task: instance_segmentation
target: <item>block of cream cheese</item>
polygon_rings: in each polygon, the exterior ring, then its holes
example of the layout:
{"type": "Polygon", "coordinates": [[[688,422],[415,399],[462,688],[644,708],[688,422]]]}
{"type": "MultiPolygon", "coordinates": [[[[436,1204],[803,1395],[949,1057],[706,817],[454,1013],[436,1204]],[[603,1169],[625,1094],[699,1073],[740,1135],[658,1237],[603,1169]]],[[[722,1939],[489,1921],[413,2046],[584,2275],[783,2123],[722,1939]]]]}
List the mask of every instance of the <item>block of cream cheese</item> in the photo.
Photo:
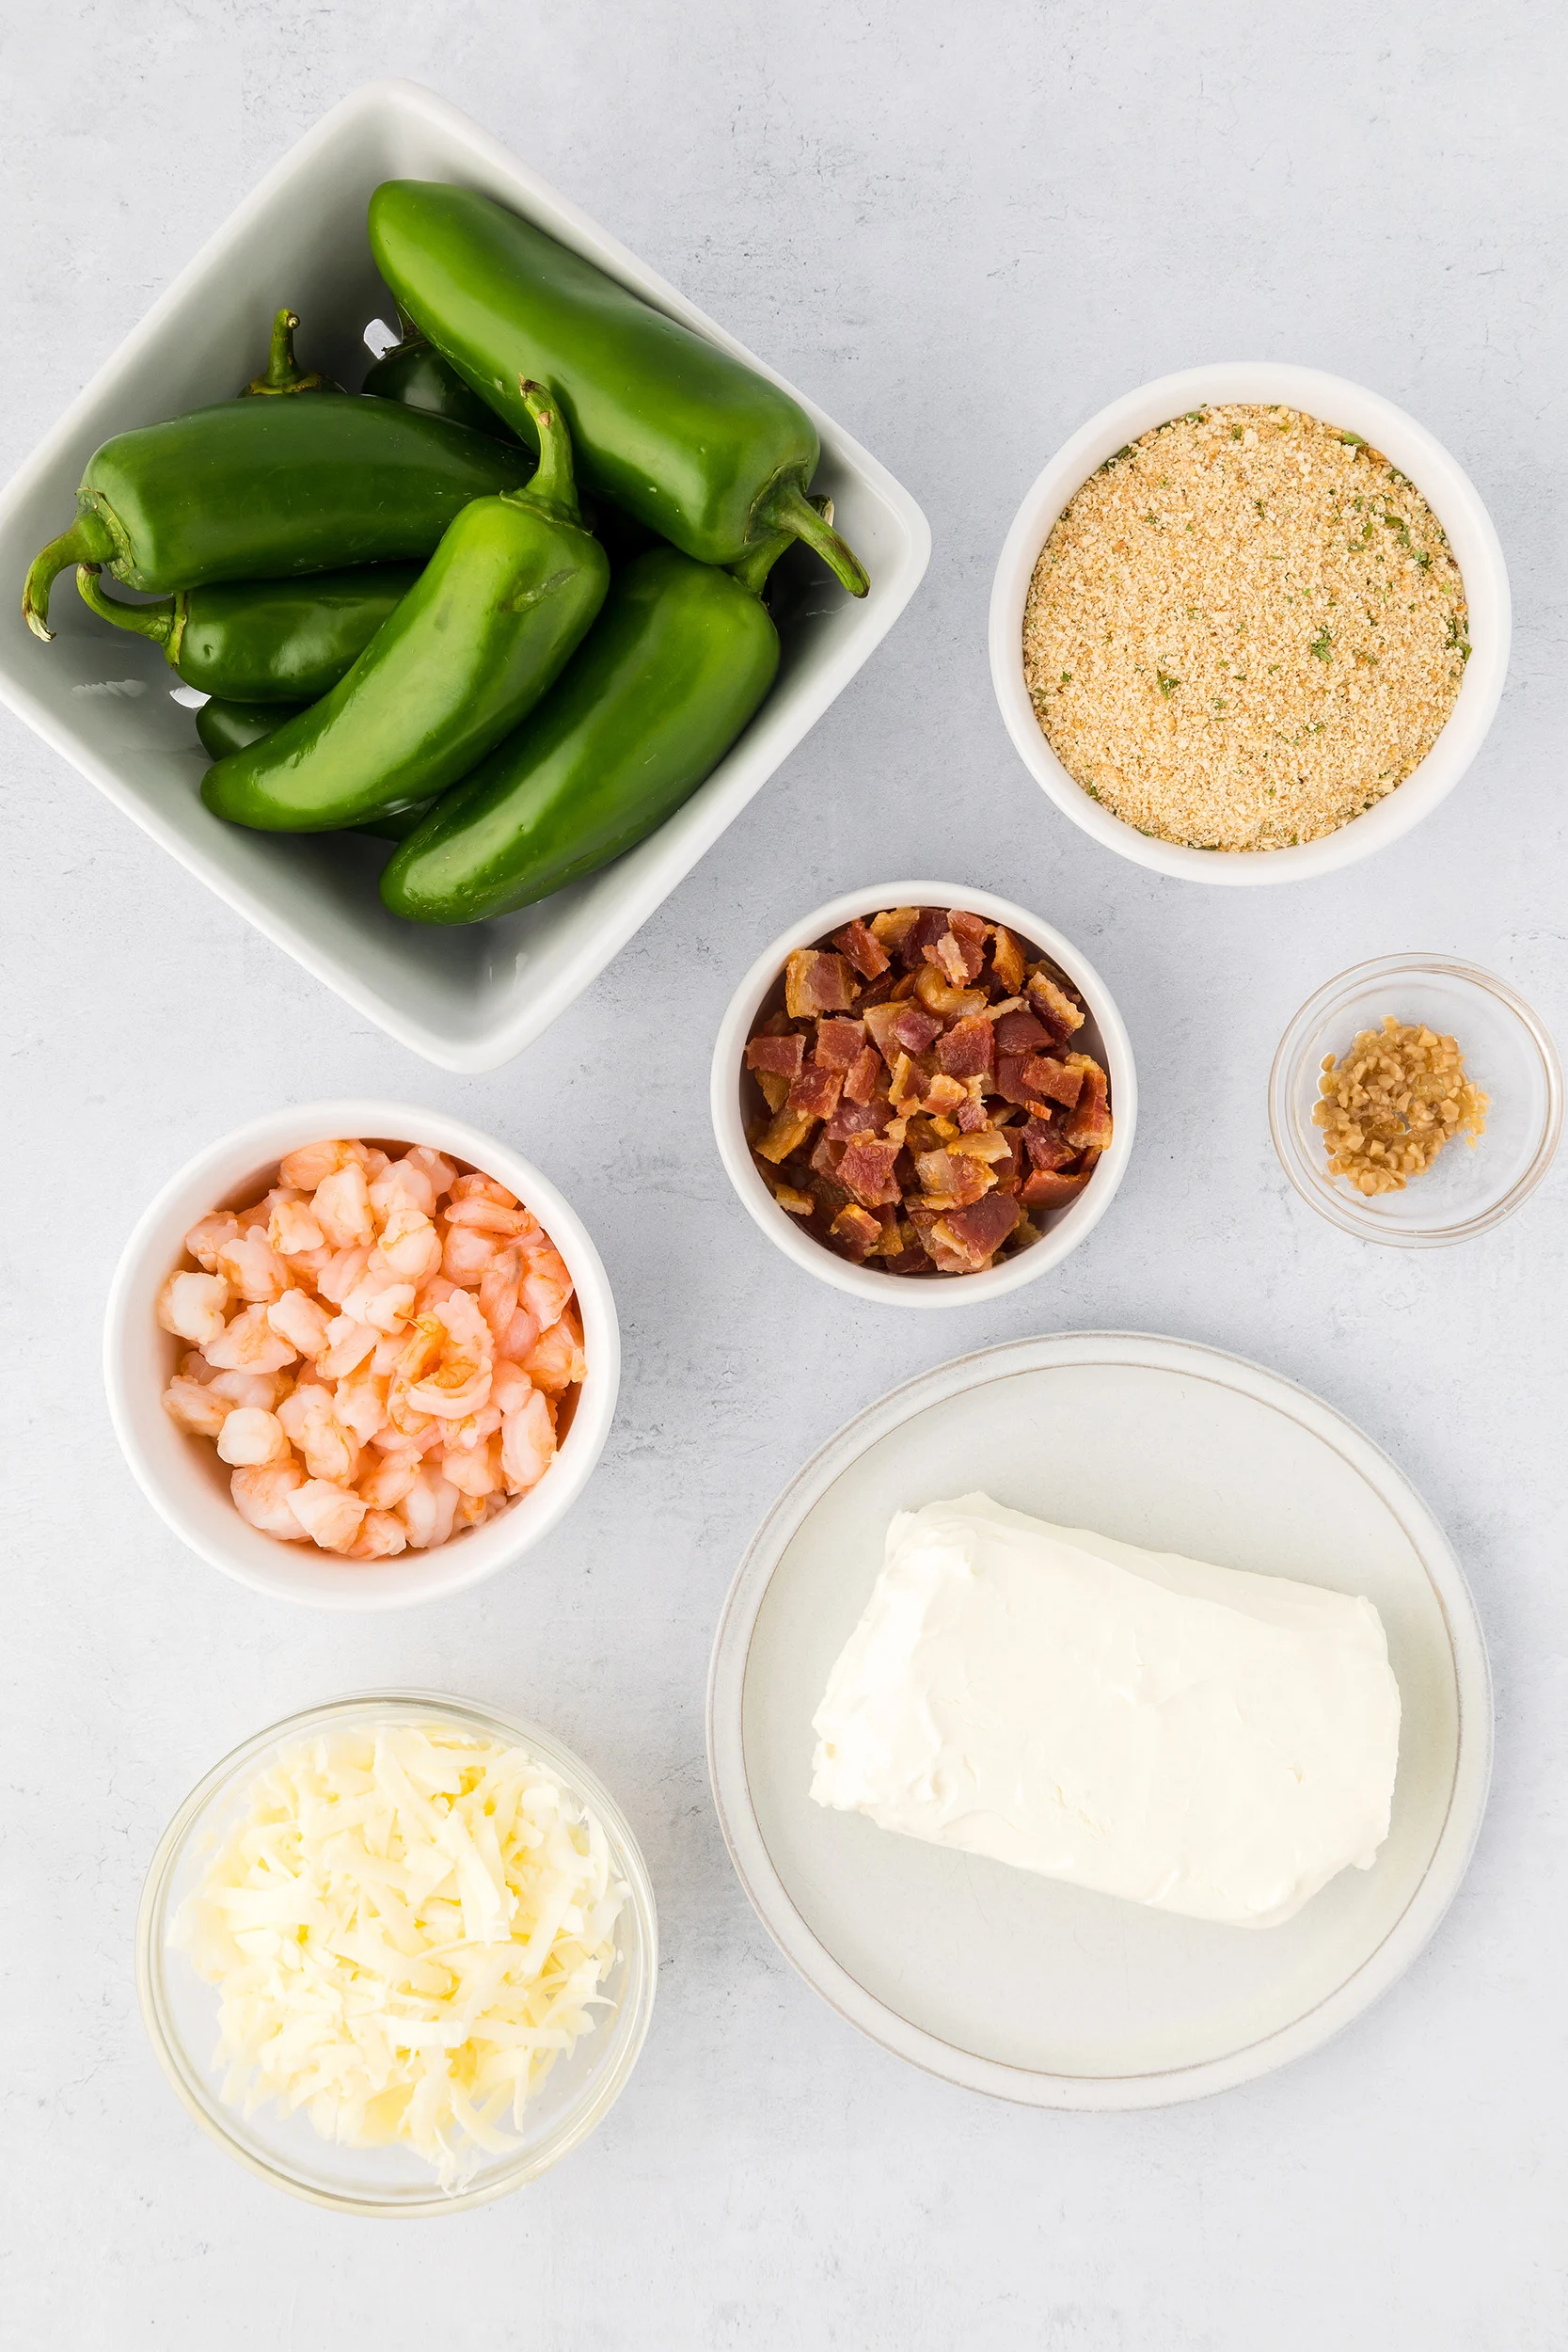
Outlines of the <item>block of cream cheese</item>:
{"type": "Polygon", "coordinates": [[[1389,1828],[1401,1702],[1378,1613],[1369,1601],[1273,1576],[1215,1566],[1037,1520],[974,1494],[894,1516],[869,1605],[833,1668],[818,1711],[812,1796],[824,1806],[862,1812],[879,1826],[1176,1913],[1253,1928],[1283,1923],[1345,1866],[1369,1868],[1389,1828]]]}

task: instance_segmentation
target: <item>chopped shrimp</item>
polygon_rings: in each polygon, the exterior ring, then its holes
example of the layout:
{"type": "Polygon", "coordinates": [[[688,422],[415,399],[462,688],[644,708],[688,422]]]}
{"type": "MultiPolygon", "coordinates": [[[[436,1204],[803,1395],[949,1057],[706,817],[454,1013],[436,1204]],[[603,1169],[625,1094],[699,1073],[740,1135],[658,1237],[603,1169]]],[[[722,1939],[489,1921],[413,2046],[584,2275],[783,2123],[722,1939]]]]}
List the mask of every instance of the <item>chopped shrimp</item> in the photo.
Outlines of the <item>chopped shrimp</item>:
{"type": "Polygon", "coordinates": [[[162,1394],[163,1407],[179,1425],[192,1435],[216,1438],[234,1408],[227,1398],[214,1396],[210,1389],[183,1375],[175,1375],[162,1394]]]}
{"type": "Polygon", "coordinates": [[[518,1205],[516,1196],[492,1177],[478,1171],[458,1175],[450,1187],[451,1200],[455,1202],[476,1199],[486,1200],[503,1208],[515,1209],[518,1205]]]}
{"type": "Polygon", "coordinates": [[[374,1560],[397,1555],[406,1548],[408,1539],[405,1528],[393,1511],[382,1509],[367,1510],[357,1539],[349,1547],[348,1556],[357,1560],[374,1560]]]}
{"type": "Polygon", "coordinates": [[[435,1468],[427,1464],[422,1465],[414,1483],[397,1505],[397,1513],[407,1532],[408,1542],[413,1549],[430,1549],[446,1541],[451,1534],[458,1500],[458,1490],[435,1468]]]}
{"type": "Polygon", "coordinates": [[[508,1493],[519,1494],[532,1488],[548,1468],[556,1451],[555,1432],[543,1392],[534,1390],[525,1403],[506,1415],[501,1427],[501,1466],[508,1493]]]}
{"type": "Polygon", "coordinates": [[[510,1238],[524,1234],[532,1221],[528,1212],[514,1205],[503,1206],[486,1197],[471,1196],[451,1201],[445,1212],[449,1226],[474,1230],[510,1238]]]}
{"type": "Polygon", "coordinates": [[[372,1268],[418,1286],[438,1271],[442,1262],[442,1237],[431,1218],[419,1209],[397,1204],[388,1215],[371,1260],[372,1268]]]}
{"type": "Polygon", "coordinates": [[[363,1279],[341,1302],[344,1315],[370,1326],[381,1336],[399,1333],[413,1311],[416,1292],[413,1282],[393,1280],[374,1269],[375,1251],[372,1252],[370,1267],[363,1279]]]}
{"type": "Polygon", "coordinates": [[[366,1514],[366,1504],[351,1489],[325,1477],[313,1476],[291,1493],[288,1503],[302,1527],[321,1549],[345,1554],[354,1546],[366,1514]]]}
{"type": "Polygon", "coordinates": [[[271,1327],[292,1343],[301,1357],[317,1358],[326,1343],[329,1317],[318,1302],[304,1290],[291,1288],[268,1309],[268,1321],[271,1327]]]}
{"type": "Polygon", "coordinates": [[[407,1338],[405,1330],[401,1328],[381,1338],[370,1360],[370,1368],[378,1377],[389,1377],[407,1338]]]}
{"type": "Polygon", "coordinates": [[[274,1197],[274,1204],[268,1220],[267,1238],[272,1248],[282,1256],[293,1257],[303,1252],[313,1252],[325,1247],[325,1237],[318,1221],[306,1202],[295,1197],[280,1194],[274,1197]]]}
{"type": "Polygon", "coordinates": [[[326,1239],[341,1248],[372,1244],[376,1238],[375,1222],[369,1200],[365,1170],[355,1161],[325,1178],[314,1190],[310,1210],[326,1239]]]}
{"type": "Polygon", "coordinates": [[[446,1232],[440,1267],[446,1278],[459,1287],[471,1288],[479,1285],[497,1255],[494,1236],[464,1226],[449,1226],[446,1232]]]}
{"type": "Polygon", "coordinates": [[[516,1311],[521,1272],[521,1253],[514,1246],[499,1248],[482,1278],[479,1290],[480,1310],[490,1328],[494,1340],[499,1343],[504,1336],[516,1311]]]}
{"type": "Polygon", "coordinates": [[[573,1294],[574,1282],[562,1257],[534,1219],[530,1218],[531,1231],[521,1238],[524,1270],[520,1290],[520,1301],[536,1318],[541,1331],[548,1330],[560,1317],[573,1294]]]}
{"type": "Polygon", "coordinates": [[[162,1329],[203,1347],[224,1330],[224,1314],[230,1295],[226,1278],[214,1272],[180,1271],[170,1276],[161,1288],[156,1304],[156,1318],[162,1329]]]}
{"type": "Polygon", "coordinates": [[[273,1328],[267,1320],[269,1309],[257,1303],[243,1309],[218,1336],[203,1345],[208,1361],[220,1369],[257,1372],[274,1372],[295,1360],[297,1352],[293,1343],[273,1328]]]}
{"type": "Polygon", "coordinates": [[[312,1479],[348,1484],[356,1475],[360,1451],[359,1440],[337,1419],[332,1393],[317,1384],[299,1387],[279,1406],[277,1418],[293,1446],[302,1454],[312,1479]]]}
{"type": "Polygon", "coordinates": [[[217,1252],[216,1268],[240,1298],[249,1303],[271,1303],[278,1299],[289,1284],[288,1269],[261,1229],[252,1229],[222,1246],[217,1252]]]}
{"type": "Polygon", "coordinates": [[[338,1419],[364,1446],[373,1438],[386,1422],[388,1379],[378,1375],[367,1365],[359,1368],[351,1376],[338,1380],[333,1407],[338,1419]]]}
{"type": "Polygon", "coordinates": [[[411,1412],[434,1414],[444,1420],[458,1421],[482,1407],[488,1398],[492,1376],[493,1352],[489,1330],[471,1297],[460,1294],[419,1319],[393,1379],[394,1390],[401,1386],[411,1412]]]}
{"type": "Polygon", "coordinates": [[[356,1149],[346,1140],[339,1139],[306,1146],[289,1153],[279,1163],[278,1175],[281,1185],[310,1193],[330,1175],[355,1160],[356,1149]]]}
{"type": "Polygon", "coordinates": [[[321,1295],[339,1307],[351,1290],[362,1279],[369,1261],[370,1251],[364,1245],[337,1251],[328,1264],[316,1278],[316,1289],[321,1295]]]}
{"type": "Polygon", "coordinates": [[[288,1541],[307,1541],[306,1532],[291,1506],[291,1497],[305,1484],[305,1473],[293,1459],[274,1465],[235,1468],[230,1478],[230,1495],[242,1518],[258,1530],[288,1541]]]}
{"type": "Polygon", "coordinates": [[[451,1189],[457,1176],[456,1166],[442,1154],[424,1147],[412,1147],[405,1155],[406,1164],[420,1170],[428,1177],[436,1201],[451,1189]]]}
{"type": "Polygon", "coordinates": [[[230,1371],[215,1372],[210,1376],[213,1393],[227,1400],[230,1406],[276,1411],[278,1404],[293,1389],[293,1377],[287,1371],[265,1373],[230,1371]]]}
{"type": "Polygon", "coordinates": [[[191,1348],[181,1358],[178,1369],[180,1375],[188,1380],[203,1385],[213,1382],[218,1375],[203,1356],[198,1348],[191,1348]]]}
{"type": "Polygon", "coordinates": [[[436,1198],[436,1188],[427,1170],[406,1158],[391,1161],[388,1168],[368,1188],[372,1206],[379,1218],[388,1221],[396,1208],[416,1211],[428,1218],[433,1215],[436,1198]]]}
{"type": "Polygon", "coordinates": [[[258,1408],[240,1406],[230,1411],[217,1437],[218,1458],[232,1466],[260,1466],[277,1463],[292,1458],[289,1441],[274,1413],[258,1408]]]}
{"type": "Polygon", "coordinates": [[[564,1315],[543,1335],[521,1367],[536,1387],[555,1397],[584,1379],[586,1367],[581,1347],[568,1319],[564,1315]]]}
{"type": "Polygon", "coordinates": [[[392,1510],[412,1486],[419,1473],[420,1458],[410,1452],[382,1455],[369,1470],[364,1470],[356,1482],[357,1491],[368,1505],[376,1510],[392,1510]]]}
{"type": "Polygon", "coordinates": [[[541,1327],[538,1318],[528,1307],[519,1305],[507,1326],[505,1333],[498,1344],[498,1353],[501,1358],[521,1363],[531,1354],[539,1338],[541,1327]]]}
{"type": "Polygon", "coordinates": [[[481,1444],[499,1430],[502,1417],[501,1407],[495,1402],[493,1397],[479,1411],[457,1422],[446,1422],[443,1425],[447,1450],[467,1450],[481,1444]]]}
{"type": "Polygon", "coordinates": [[[494,1491],[502,1482],[499,1436],[498,1432],[480,1444],[462,1449],[448,1445],[440,1458],[440,1471],[463,1495],[479,1499],[494,1491]]]}
{"type": "Polygon", "coordinates": [[[229,1240],[238,1235],[241,1230],[238,1220],[230,1211],[215,1211],[199,1220],[184,1236],[184,1248],[209,1274],[215,1269],[217,1249],[229,1240]]]}
{"type": "Polygon", "coordinates": [[[434,1311],[436,1306],[459,1295],[460,1286],[449,1280],[444,1276],[436,1275],[425,1283],[417,1294],[414,1311],[415,1317],[434,1311]]]}
{"type": "Polygon", "coordinates": [[[503,1417],[525,1404],[534,1385],[517,1362],[503,1359],[496,1364],[493,1381],[491,1401],[503,1417]]]}
{"type": "Polygon", "coordinates": [[[317,1358],[316,1367],[318,1377],[330,1381],[342,1378],[355,1371],[372,1352],[380,1336],[373,1327],[344,1313],[336,1318],[328,1327],[326,1347],[317,1358]]]}
{"type": "Polygon", "coordinates": [[[392,1417],[393,1399],[389,1391],[388,1422],[375,1434],[372,1441],[377,1449],[391,1454],[405,1452],[415,1458],[445,1444],[448,1424],[433,1416],[404,1415],[409,1426],[402,1426],[392,1417]]]}
{"type": "Polygon", "coordinates": [[[263,1230],[269,1220],[270,1211],[265,1200],[234,1213],[236,1223],[242,1233],[248,1232],[259,1228],[263,1230]]]}

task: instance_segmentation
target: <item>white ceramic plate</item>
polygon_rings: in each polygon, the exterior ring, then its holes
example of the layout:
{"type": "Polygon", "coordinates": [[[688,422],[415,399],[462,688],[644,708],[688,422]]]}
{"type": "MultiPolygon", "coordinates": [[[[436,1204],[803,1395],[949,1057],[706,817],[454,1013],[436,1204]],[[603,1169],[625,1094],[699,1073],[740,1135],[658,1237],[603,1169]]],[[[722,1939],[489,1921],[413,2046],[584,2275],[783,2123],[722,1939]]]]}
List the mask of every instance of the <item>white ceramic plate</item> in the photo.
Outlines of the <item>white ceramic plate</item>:
{"type": "MultiPolygon", "coordinates": [[[[62,577],[50,607],[57,642],[42,646],[24,627],[15,593],[0,603],[0,696],[182,865],[345,1000],[414,1051],[454,1072],[484,1072],[521,1051],[581,993],[680,882],[860,669],[911,598],[925,570],[931,540],[922,511],[887,471],[800,393],[818,428],[823,454],[816,480],[873,579],[870,596],[857,603],[813,561],[792,552],[777,574],[782,667],[766,705],[709,778],[656,834],[600,873],[519,914],[470,927],[406,924],[383,909],[375,885],[386,850],[356,835],[270,835],[225,824],[203,808],[198,791],[205,765],[189,713],[169,699],[178,681],[154,645],[95,622],[62,577]]],[[[417,84],[388,80],[356,90],[297,143],[188,264],[0,496],[0,580],[18,582],[35,550],[68,523],[86,459],[111,434],[232,395],[263,363],[271,317],[285,300],[302,314],[301,354],[351,389],[370,363],[360,330],[394,307],[372,264],[364,222],[370,192],[388,176],[435,178],[487,192],[660,309],[782,384],[779,375],[470,119],[417,84]]]]}
{"type": "Polygon", "coordinates": [[[1338,1413],[1287,1380],[1217,1350],[1134,1334],[1079,1333],[1005,1345],[957,1359],[892,1392],[832,1438],[776,1502],[736,1574],[716,1637],[707,1699],[710,1770],[725,1840],[754,1908],[788,1959],[840,2013],[895,2052],[959,2085],[1046,2107],[1128,2108],[1177,2102],[1244,2082],[1320,2045],[1387,1988],[1428,1940],[1460,1883],[1479,1828],[1490,1774],[1493,1712],[1484,1644],[1462,1571],[1439,1527],[1391,1462],[1338,1413]],[[892,1511],[979,1487],[1008,1505],[1144,1545],[1367,1595],[1381,1612],[1404,1709],[1391,1832],[1371,1871],[1346,1870],[1284,1927],[1254,1931],[1176,1917],[881,1831],[862,1817],[822,1810],[809,1800],[813,1716],[832,1663],[867,1601],[892,1511]]]}

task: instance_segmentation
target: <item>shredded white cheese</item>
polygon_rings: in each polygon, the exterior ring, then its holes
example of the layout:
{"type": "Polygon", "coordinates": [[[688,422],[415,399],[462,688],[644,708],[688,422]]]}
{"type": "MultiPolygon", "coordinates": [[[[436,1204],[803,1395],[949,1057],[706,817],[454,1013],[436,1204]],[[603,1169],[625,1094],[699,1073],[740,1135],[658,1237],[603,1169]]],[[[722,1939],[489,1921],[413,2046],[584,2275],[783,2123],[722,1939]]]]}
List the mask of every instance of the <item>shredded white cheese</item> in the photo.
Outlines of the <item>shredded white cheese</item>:
{"type": "Polygon", "coordinates": [[[434,1721],[331,1731],[282,1754],[247,1789],[243,1811],[172,1921],[170,1942],[220,1994],[218,2061],[227,2071],[222,2095],[249,2113],[270,2097],[285,2114],[303,2108],[324,2137],[356,2146],[402,2142],[434,2166],[443,2189],[460,2189],[486,2153],[505,2153],[528,2099],[559,2056],[594,2026],[600,1985],[616,1960],[614,1927],[628,1890],[614,1878],[608,1841],[598,1821],[522,1750],[434,1721]]]}

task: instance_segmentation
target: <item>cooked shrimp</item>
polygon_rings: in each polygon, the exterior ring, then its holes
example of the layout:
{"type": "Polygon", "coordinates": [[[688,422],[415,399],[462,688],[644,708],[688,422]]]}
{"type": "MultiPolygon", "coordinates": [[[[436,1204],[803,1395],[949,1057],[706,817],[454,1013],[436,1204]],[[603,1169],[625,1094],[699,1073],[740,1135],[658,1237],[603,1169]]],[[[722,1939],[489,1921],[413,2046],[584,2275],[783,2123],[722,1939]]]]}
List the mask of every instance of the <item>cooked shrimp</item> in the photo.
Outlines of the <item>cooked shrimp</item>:
{"type": "Polygon", "coordinates": [[[497,1432],[481,1443],[462,1450],[448,1445],[440,1458],[440,1471],[463,1495],[479,1499],[496,1490],[502,1483],[500,1437],[497,1432]]]}
{"type": "Polygon", "coordinates": [[[496,1364],[491,1393],[491,1402],[503,1417],[525,1404],[534,1385],[519,1364],[509,1359],[501,1359],[496,1364]]]}
{"type": "Polygon", "coordinates": [[[372,1244],[376,1237],[375,1222],[369,1199],[365,1171],[356,1161],[327,1176],[315,1189],[310,1209],[326,1240],[342,1248],[372,1244]]]}
{"type": "Polygon", "coordinates": [[[468,1415],[460,1421],[443,1422],[447,1450],[468,1450],[483,1443],[499,1430],[502,1417],[501,1407],[496,1403],[493,1396],[477,1413],[468,1415]]]}
{"type": "Polygon", "coordinates": [[[346,1295],[341,1305],[344,1315],[370,1326],[381,1336],[399,1334],[412,1312],[417,1290],[412,1282],[395,1280],[375,1270],[375,1251],[372,1252],[370,1265],[360,1282],[346,1295]]]}
{"type": "Polygon", "coordinates": [[[445,1211],[449,1226],[467,1228],[510,1238],[525,1233],[532,1221],[529,1214],[515,1204],[503,1205],[485,1196],[472,1195],[460,1200],[453,1198],[445,1211]]]}
{"type": "Polygon", "coordinates": [[[268,1308],[258,1303],[243,1309],[215,1338],[204,1344],[203,1351],[209,1362],[224,1370],[261,1372],[277,1371],[297,1359],[294,1345],[268,1324],[268,1308]]]}
{"type": "Polygon", "coordinates": [[[182,1271],[171,1275],[163,1285],[156,1302],[156,1319],[163,1329],[203,1347],[223,1331],[225,1312],[230,1297],[229,1282],[218,1273],[182,1271]]]}
{"type": "Polygon", "coordinates": [[[574,1282],[563,1260],[537,1222],[530,1217],[530,1231],[521,1238],[524,1269],[519,1300],[536,1318],[541,1331],[548,1330],[560,1317],[573,1295],[574,1282]]]}
{"type": "Polygon", "coordinates": [[[499,1343],[505,1334],[517,1307],[518,1288],[521,1277],[521,1253],[515,1246],[498,1248],[482,1278],[479,1289],[480,1310],[491,1330],[493,1339],[499,1343]]]}
{"type": "Polygon", "coordinates": [[[340,1308],[343,1300],[364,1277],[370,1255],[370,1249],[362,1245],[337,1251],[325,1268],[316,1276],[316,1288],[319,1294],[340,1308]]]}
{"type": "Polygon", "coordinates": [[[317,1384],[299,1387],[278,1407],[277,1418],[291,1443],[303,1455],[311,1479],[350,1484],[356,1471],[360,1451],[359,1441],[337,1417],[331,1393],[317,1384]]]}
{"type": "Polygon", "coordinates": [[[215,1438],[234,1408],[228,1399],[214,1396],[210,1389],[182,1375],[174,1376],[162,1394],[163,1407],[182,1428],[194,1435],[215,1438]]]}
{"type": "Polygon", "coordinates": [[[238,1235],[241,1230],[238,1220],[231,1212],[214,1211],[198,1221],[184,1236],[184,1249],[209,1273],[214,1270],[217,1251],[227,1241],[238,1235]]]}
{"type": "Polygon", "coordinates": [[[218,1458],[232,1466],[261,1466],[281,1462],[292,1458],[289,1441],[278,1420],[271,1411],[242,1406],[230,1411],[217,1437],[218,1458]]]}
{"type": "Polygon", "coordinates": [[[436,1188],[427,1170],[407,1158],[391,1161],[386,1170],[368,1187],[372,1205],[378,1217],[386,1221],[396,1208],[411,1209],[428,1217],[433,1215],[436,1199],[436,1188]]]}
{"type": "Polygon", "coordinates": [[[289,1504],[301,1526],[320,1548],[341,1553],[348,1552],[357,1538],[366,1512],[366,1504],[350,1488],[325,1477],[313,1476],[290,1493],[289,1504]]]}
{"type": "Polygon", "coordinates": [[[381,1336],[372,1325],[359,1322],[343,1312],[328,1327],[326,1347],[318,1357],[316,1366],[318,1376],[330,1381],[341,1379],[352,1373],[372,1355],[381,1336]]]}
{"type": "MultiPolygon", "coordinates": [[[[414,1333],[393,1376],[393,1393],[402,1391],[411,1412],[434,1414],[445,1420],[461,1420],[487,1402],[492,1377],[493,1353],[489,1330],[472,1299],[460,1294],[417,1319],[414,1333]]],[[[389,1418],[398,1418],[389,1406],[389,1418]]]]}
{"type": "Polygon", "coordinates": [[[441,1263],[442,1272],[454,1285],[464,1288],[477,1287],[495,1260],[496,1237],[465,1226],[449,1226],[446,1231],[441,1263]]]}
{"type": "Polygon", "coordinates": [[[381,1455],[369,1470],[363,1470],[356,1481],[357,1491],[368,1505],[376,1510],[391,1510],[412,1487],[419,1473],[420,1457],[411,1452],[381,1455]]]}
{"type": "Polygon", "coordinates": [[[395,1556],[406,1548],[408,1540],[406,1530],[394,1512],[384,1509],[372,1509],[366,1512],[357,1538],[349,1549],[347,1556],[356,1560],[373,1560],[395,1556]]]}
{"type": "Polygon", "coordinates": [[[459,1492],[436,1468],[422,1464],[414,1483],[396,1507],[406,1532],[409,1544],[413,1549],[429,1549],[445,1542],[451,1534],[459,1492]]]}
{"type": "Polygon", "coordinates": [[[215,1271],[225,1279],[236,1295],[248,1303],[271,1303],[278,1299],[289,1285],[289,1273],[283,1259],[275,1251],[262,1230],[255,1229],[242,1233],[218,1248],[215,1271]]]}
{"type": "Polygon", "coordinates": [[[284,1156],[278,1167],[279,1183],[284,1186],[310,1193],[328,1177],[356,1159],[356,1147],[346,1140],[337,1139],[303,1147],[284,1156]]]}
{"type": "Polygon", "coordinates": [[[305,1485],[305,1473],[293,1459],[274,1465],[235,1468],[230,1478],[230,1495],[240,1515],[256,1529],[287,1541],[307,1541],[306,1531],[291,1507],[291,1497],[305,1485]]]}
{"type": "Polygon", "coordinates": [[[436,1201],[451,1189],[457,1176],[456,1165],[439,1152],[421,1146],[411,1148],[404,1156],[407,1165],[423,1172],[429,1180],[436,1201]]]}
{"type": "Polygon", "coordinates": [[[586,1367],[582,1349],[568,1316],[564,1315],[542,1336],[521,1367],[535,1386],[546,1393],[557,1397],[584,1379],[586,1367]]]}
{"type": "Polygon", "coordinates": [[[315,1359],[326,1344],[330,1318],[318,1302],[304,1290],[290,1288],[268,1310],[268,1321],[271,1327],[292,1343],[301,1357],[315,1359]]]}
{"type": "Polygon", "coordinates": [[[501,1466],[508,1493],[515,1495],[528,1491],[543,1477],[556,1453],[555,1433],[544,1394],[534,1389],[523,1404],[506,1415],[501,1427],[501,1466]]]}
{"type": "Polygon", "coordinates": [[[370,1262],[372,1272],[383,1271],[399,1280],[420,1285],[438,1271],[442,1261],[442,1238],[432,1219],[420,1209],[399,1203],[389,1212],[370,1262]]]}
{"type": "Polygon", "coordinates": [[[499,1357],[520,1364],[532,1351],[540,1335],[540,1322],[528,1307],[519,1305],[513,1315],[498,1346],[499,1357]]]}
{"type": "Polygon", "coordinates": [[[229,1370],[212,1373],[210,1383],[212,1391],[229,1402],[230,1406],[275,1412],[280,1401],[292,1391],[293,1385],[292,1375],[287,1371],[258,1373],[229,1370]]]}
{"type": "Polygon", "coordinates": [[[388,1388],[388,1377],[377,1375],[368,1363],[348,1377],[338,1380],[334,1399],[335,1417],[364,1445],[370,1442],[386,1422],[388,1388]]]}
{"type": "Polygon", "coordinates": [[[277,1194],[268,1220],[267,1238],[273,1249],[282,1256],[292,1258],[303,1252],[313,1252],[324,1248],[326,1237],[307,1202],[295,1196],[277,1194]]]}

